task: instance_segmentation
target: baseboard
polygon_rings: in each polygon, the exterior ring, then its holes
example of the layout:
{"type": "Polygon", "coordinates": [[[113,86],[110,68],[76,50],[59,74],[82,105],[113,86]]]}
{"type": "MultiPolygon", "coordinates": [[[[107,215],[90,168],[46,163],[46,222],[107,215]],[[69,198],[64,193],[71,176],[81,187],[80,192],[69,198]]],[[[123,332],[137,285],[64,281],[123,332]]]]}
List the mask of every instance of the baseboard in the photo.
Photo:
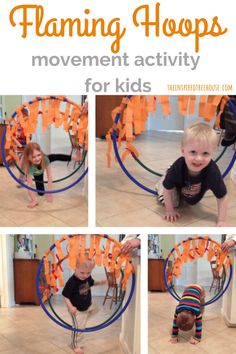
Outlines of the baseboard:
{"type": "Polygon", "coordinates": [[[225,322],[228,327],[236,328],[236,323],[231,323],[226,315],[227,314],[223,314],[223,317],[225,322]]]}
{"type": "Polygon", "coordinates": [[[120,337],[120,345],[121,353],[124,354],[132,354],[129,350],[129,349],[125,341],[123,341],[120,337]]]}

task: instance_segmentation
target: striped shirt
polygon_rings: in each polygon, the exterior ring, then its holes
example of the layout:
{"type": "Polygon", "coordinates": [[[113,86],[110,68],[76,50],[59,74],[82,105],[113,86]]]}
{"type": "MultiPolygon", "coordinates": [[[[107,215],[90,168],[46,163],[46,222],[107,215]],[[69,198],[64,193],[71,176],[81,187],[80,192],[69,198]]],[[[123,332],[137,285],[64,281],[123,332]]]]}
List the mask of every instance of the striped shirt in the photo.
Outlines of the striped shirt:
{"type": "Polygon", "coordinates": [[[196,315],[195,326],[196,328],[195,337],[197,340],[201,340],[202,332],[202,318],[201,307],[202,289],[200,286],[196,285],[192,285],[190,286],[185,288],[185,289],[178,306],[176,307],[173,324],[172,332],[172,336],[178,336],[179,327],[176,324],[176,319],[178,314],[185,310],[190,311],[195,315],[196,315]]]}

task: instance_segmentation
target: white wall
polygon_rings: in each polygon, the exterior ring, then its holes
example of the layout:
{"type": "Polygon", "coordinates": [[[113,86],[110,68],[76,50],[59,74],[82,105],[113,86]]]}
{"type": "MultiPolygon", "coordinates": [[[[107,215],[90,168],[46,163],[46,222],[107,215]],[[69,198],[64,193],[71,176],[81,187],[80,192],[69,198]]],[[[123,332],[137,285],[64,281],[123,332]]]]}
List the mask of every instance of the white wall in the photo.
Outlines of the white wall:
{"type": "MultiPolygon", "coordinates": [[[[187,127],[197,122],[204,121],[197,116],[199,115],[195,113],[191,115],[186,115],[186,116],[179,114],[178,105],[178,99],[177,101],[178,96],[169,96],[170,98],[171,111],[171,115],[167,116],[163,116],[161,105],[156,101],[156,111],[154,114],[150,114],[147,123],[147,130],[154,130],[158,131],[165,130],[178,130],[182,131],[187,127]]],[[[198,112],[199,96],[196,96],[195,105],[195,112],[198,112]]],[[[213,120],[210,125],[213,126],[213,120]]]]}
{"type": "MultiPolygon", "coordinates": [[[[195,261],[186,263],[182,265],[182,269],[181,276],[177,279],[176,280],[176,285],[181,286],[188,285],[186,284],[193,283],[198,283],[201,285],[210,287],[212,280],[212,273],[210,265],[206,257],[206,256],[203,257],[195,261]]],[[[187,239],[189,237],[196,237],[196,235],[175,235],[175,244],[187,239]]],[[[212,239],[220,243],[221,241],[221,235],[209,235],[211,239],[212,239]]]]}
{"type": "Polygon", "coordinates": [[[163,115],[161,105],[159,104],[157,100],[156,101],[156,112],[152,114],[149,114],[149,117],[147,123],[147,130],[154,130],[158,131],[163,130],[183,130],[184,128],[184,116],[178,113],[177,96],[170,96],[171,111],[171,115],[169,116],[165,116],[163,115]]]}
{"type": "Polygon", "coordinates": [[[15,305],[14,296],[14,284],[13,265],[14,243],[14,239],[13,235],[0,235],[0,295],[1,299],[0,304],[1,307],[10,307],[15,305]]]}
{"type": "MultiPolygon", "coordinates": [[[[56,128],[53,126],[49,126],[46,132],[42,133],[41,122],[41,117],[39,123],[37,127],[36,134],[33,135],[32,140],[36,142],[40,145],[42,149],[45,154],[56,153],[70,154],[71,148],[71,144],[69,138],[69,134],[64,131],[63,127],[56,128]]],[[[82,99],[82,95],[66,96],[70,99],[75,102],[80,104],[82,99]]],[[[27,102],[35,98],[35,95],[26,95],[22,97],[23,102],[27,102]]],[[[62,110],[65,109],[66,103],[61,103],[62,110]]]]}

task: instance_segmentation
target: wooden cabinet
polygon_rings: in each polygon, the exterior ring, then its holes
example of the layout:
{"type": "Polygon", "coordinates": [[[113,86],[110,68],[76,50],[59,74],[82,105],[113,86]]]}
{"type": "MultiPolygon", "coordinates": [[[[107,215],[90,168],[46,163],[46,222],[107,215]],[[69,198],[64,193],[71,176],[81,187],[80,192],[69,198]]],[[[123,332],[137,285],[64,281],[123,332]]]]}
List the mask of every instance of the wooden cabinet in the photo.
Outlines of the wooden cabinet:
{"type": "Polygon", "coordinates": [[[148,290],[151,291],[160,291],[164,292],[166,291],[164,283],[164,264],[165,260],[163,259],[148,259],[148,290]]]}
{"type": "Polygon", "coordinates": [[[15,304],[34,304],[39,305],[39,302],[36,291],[36,274],[39,266],[40,260],[22,259],[13,259],[14,269],[14,276],[15,298],[15,304]]]}
{"type": "MultiPolygon", "coordinates": [[[[2,137],[5,127],[7,126],[4,124],[0,124],[0,145],[2,141],[2,137]]],[[[3,163],[2,154],[2,149],[0,149],[0,165],[4,164],[3,163]]]]}
{"type": "Polygon", "coordinates": [[[104,138],[108,131],[112,126],[113,122],[111,115],[112,110],[118,106],[120,106],[122,99],[125,96],[115,95],[99,95],[97,96],[96,97],[96,137],[100,138],[104,138]]]}

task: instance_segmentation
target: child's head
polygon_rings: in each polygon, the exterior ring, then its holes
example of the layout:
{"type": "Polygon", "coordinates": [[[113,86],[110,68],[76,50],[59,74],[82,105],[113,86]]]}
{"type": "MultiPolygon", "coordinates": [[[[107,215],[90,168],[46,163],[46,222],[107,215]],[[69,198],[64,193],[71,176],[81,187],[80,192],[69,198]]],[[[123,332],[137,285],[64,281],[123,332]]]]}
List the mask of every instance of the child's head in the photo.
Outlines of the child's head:
{"type": "Polygon", "coordinates": [[[200,173],[210,162],[212,158],[213,154],[217,147],[217,140],[218,140],[216,132],[208,125],[204,123],[197,123],[185,129],[181,145],[181,150],[185,160],[188,170],[194,174],[200,173]]]}
{"type": "Polygon", "coordinates": [[[190,311],[185,310],[181,312],[177,315],[176,322],[176,324],[180,330],[184,331],[188,331],[192,329],[195,323],[196,317],[196,315],[190,311]]]}
{"type": "Polygon", "coordinates": [[[45,168],[45,164],[43,156],[45,156],[44,155],[38,143],[31,142],[27,144],[24,150],[23,157],[24,155],[24,165],[27,172],[28,170],[28,169],[31,164],[36,165],[41,165],[42,168],[45,168]]]}
{"type": "Polygon", "coordinates": [[[94,259],[90,259],[87,254],[86,256],[85,254],[85,258],[81,263],[79,256],[77,257],[75,273],[75,276],[81,280],[84,280],[88,278],[91,274],[95,266],[95,262],[94,259]]]}

